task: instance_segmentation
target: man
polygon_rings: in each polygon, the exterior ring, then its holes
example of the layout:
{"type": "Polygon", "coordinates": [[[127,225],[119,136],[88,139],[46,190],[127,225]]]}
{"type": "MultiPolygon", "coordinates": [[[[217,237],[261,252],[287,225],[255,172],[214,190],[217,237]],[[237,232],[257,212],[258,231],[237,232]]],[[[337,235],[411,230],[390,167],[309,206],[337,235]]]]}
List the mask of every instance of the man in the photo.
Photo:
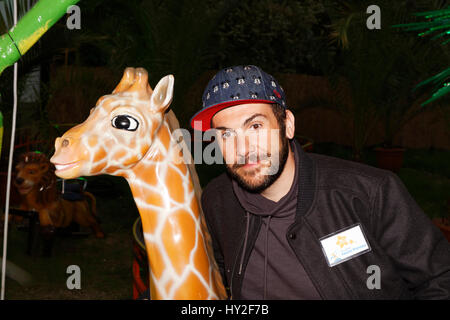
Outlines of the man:
{"type": "Polygon", "coordinates": [[[438,229],[432,225],[395,174],[365,165],[326,156],[303,152],[298,142],[294,139],[295,119],[291,111],[287,110],[283,90],[274,78],[255,66],[236,66],[219,71],[208,84],[203,95],[203,107],[191,120],[192,128],[203,131],[213,128],[216,132],[216,139],[226,163],[227,172],[212,180],[202,192],[202,206],[213,243],[215,256],[231,299],[450,299],[450,245],[438,229]],[[274,131],[280,133],[278,138],[273,135],[274,131]]]}

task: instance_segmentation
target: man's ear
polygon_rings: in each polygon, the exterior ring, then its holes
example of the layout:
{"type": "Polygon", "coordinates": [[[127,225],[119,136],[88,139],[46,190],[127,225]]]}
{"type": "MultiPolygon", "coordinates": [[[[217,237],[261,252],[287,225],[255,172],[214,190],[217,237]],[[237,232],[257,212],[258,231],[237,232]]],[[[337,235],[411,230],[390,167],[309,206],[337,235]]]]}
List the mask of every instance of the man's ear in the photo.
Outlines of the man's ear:
{"type": "Polygon", "coordinates": [[[286,129],[286,136],[288,139],[292,139],[294,137],[295,133],[295,117],[291,111],[290,110],[286,110],[286,123],[285,121],[286,129]]]}

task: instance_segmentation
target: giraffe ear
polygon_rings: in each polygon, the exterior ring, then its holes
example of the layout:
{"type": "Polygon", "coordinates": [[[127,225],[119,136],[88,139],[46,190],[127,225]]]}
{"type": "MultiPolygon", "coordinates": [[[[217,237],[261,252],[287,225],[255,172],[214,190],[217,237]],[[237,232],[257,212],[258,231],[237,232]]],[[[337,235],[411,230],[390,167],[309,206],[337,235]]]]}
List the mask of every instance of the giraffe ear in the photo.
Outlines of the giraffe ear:
{"type": "Polygon", "coordinates": [[[156,86],[151,97],[150,101],[152,110],[156,112],[164,112],[169,106],[172,100],[173,96],[174,79],[173,75],[167,75],[160,80],[156,86]]]}

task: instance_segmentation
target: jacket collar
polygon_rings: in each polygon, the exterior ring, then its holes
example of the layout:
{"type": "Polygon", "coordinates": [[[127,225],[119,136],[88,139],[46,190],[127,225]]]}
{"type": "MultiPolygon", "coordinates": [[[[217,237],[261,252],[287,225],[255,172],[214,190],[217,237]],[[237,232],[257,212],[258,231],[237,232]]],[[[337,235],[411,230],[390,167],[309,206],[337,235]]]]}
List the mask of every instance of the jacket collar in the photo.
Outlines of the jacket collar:
{"type": "Polygon", "coordinates": [[[296,165],[299,170],[298,192],[297,197],[297,207],[296,220],[297,220],[308,212],[313,202],[315,191],[315,184],[316,168],[312,160],[302,148],[299,142],[295,139],[293,139],[293,143],[295,143],[298,154],[297,161],[296,165]]]}

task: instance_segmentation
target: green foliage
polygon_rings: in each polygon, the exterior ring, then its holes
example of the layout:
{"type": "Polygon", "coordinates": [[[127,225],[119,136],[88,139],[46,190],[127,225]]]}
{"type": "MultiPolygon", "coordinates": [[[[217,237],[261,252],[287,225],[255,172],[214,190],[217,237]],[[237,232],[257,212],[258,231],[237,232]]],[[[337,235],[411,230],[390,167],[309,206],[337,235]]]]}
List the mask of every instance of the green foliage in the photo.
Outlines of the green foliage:
{"type": "Polygon", "coordinates": [[[325,25],[329,23],[326,11],[326,1],[316,1],[312,0],[298,1],[274,0],[243,0],[228,16],[221,24],[216,36],[220,39],[220,45],[217,50],[218,57],[217,66],[222,67],[240,64],[255,64],[270,72],[276,71],[290,73],[302,72],[307,73],[321,73],[323,66],[330,63],[334,54],[334,49],[328,45],[328,31],[325,25]]]}
{"type": "MultiPolygon", "coordinates": [[[[435,34],[431,39],[433,40],[445,38],[441,45],[447,44],[450,40],[450,39],[447,39],[450,32],[450,7],[444,8],[441,7],[437,10],[415,13],[415,16],[422,17],[420,21],[409,23],[399,24],[394,26],[402,29],[406,31],[421,31],[418,36],[423,37],[435,34]],[[437,35],[436,32],[440,32],[437,35]]],[[[420,83],[417,87],[420,87],[431,83],[435,85],[434,91],[431,98],[422,103],[422,107],[442,97],[450,92],[450,84],[448,80],[450,73],[450,68],[448,68],[443,71],[420,83]]]]}
{"type": "Polygon", "coordinates": [[[369,30],[366,26],[367,13],[366,9],[371,1],[343,1],[331,15],[333,22],[333,35],[343,49],[339,57],[340,62],[328,71],[335,83],[343,78],[347,82],[350,89],[351,104],[342,99],[338,105],[340,110],[352,124],[353,132],[353,147],[356,158],[360,157],[362,151],[379,120],[384,121],[385,131],[385,144],[392,145],[393,137],[404,125],[409,120],[424,109],[417,108],[417,101],[423,101],[423,90],[413,91],[416,85],[432,72],[437,70],[444,59],[442,51],[428,43],[418,43],[415,36],[402,33],[390,26],[394,24],[403,22],[411,16],[411,8],[404,2],[394,3],[387,1],[378,2],[382,13],[382,25],[380,30],[369,30]]]}
{"type": "Polygon", "coordinates": [[[175,78],[175,96],[172,106],[181,123],[185,124],[196,110],[187,110],[183,104],[183,97],[191,85],[209,64],[212,57],[210,49],[213,42],[212,35],[228,10],[237,3],[237,0],[204,1],[200,0],[181,0],[175,1],[137,0],[123,1],[113,0],[111,1],[97,1],[92,4],[86,3],[90,8],[89,14],[92,25],[87,25],[87,29],[83,31],[85,38],[91,37],[98,40],[93,42],[107,57],[107,65],[120,74],[126,66],[142,66],[148,70],[150,82],[153,88],[159,79],[168,74],[173,74],[175,78]]]}
{"type": "MultiPolygon", "coordinates": [[[[145,67],[149,72],[149,80],[153,87],[161,77],[173,73],[175,77],[175,96],[172,106],[182,126],[186,127],[189,119],[197,111],[197,107],[184,105],[184,96],[191,86],[205,70],[219,68],[226,64],[241,63],[256,64],[271,72],[320,72],[322,66],[329,64],[334,53],[329,49],[325,27],[326,19],[324,1],[264,0],[260,1],[250,0],[243,1],[233,0],[191,0],[164,1],[158,0],[132,0],[128,1],[112,0],[80,0],[79,5],[82,9],[82,30],[67,30],[64,20],[57,24],[43,37],[42,46],[50,54],[44,57],[66,62],[68,51],[69,63],[80,66],[93,65],[102,65],[111,68],[119,78],[126,66],[145,67]]],[[[42,53],[38,58],[43,59],[42,53]]]]}

